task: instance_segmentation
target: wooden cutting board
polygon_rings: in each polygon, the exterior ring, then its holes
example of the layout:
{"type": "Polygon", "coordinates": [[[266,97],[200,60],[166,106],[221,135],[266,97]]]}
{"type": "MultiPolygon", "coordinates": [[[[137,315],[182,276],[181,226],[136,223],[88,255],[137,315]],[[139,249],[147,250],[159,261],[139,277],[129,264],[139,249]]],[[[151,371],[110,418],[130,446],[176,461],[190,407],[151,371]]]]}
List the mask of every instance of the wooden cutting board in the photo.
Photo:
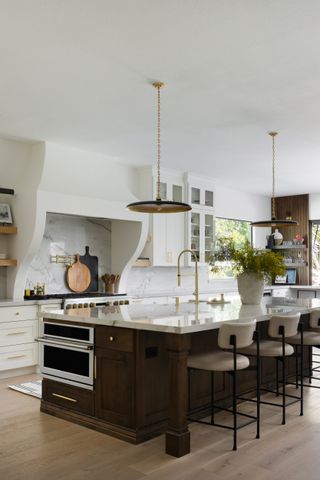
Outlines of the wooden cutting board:
{"type": "Polygon", "coordinates": [[[97,292],[99,289],[98,265],[98,257],[90,254],[89,251],[89,246],[85,246],[85,255],[80,256],[80,262],[81,262],[86,265],[89,269],[91,274],[91,281],[86,291],[91,292],[97,292]]]}
{"type": "Polygon", "coordinates": [[[67,284],[70,290],[75,292],[80,293],[84,292],[89,287],[91,280],[91,274],[89,269],[87,266],[80,262],[79,253],[76,256],[76,262],[72,265],[68,267],[67,274],[67,284]]]}

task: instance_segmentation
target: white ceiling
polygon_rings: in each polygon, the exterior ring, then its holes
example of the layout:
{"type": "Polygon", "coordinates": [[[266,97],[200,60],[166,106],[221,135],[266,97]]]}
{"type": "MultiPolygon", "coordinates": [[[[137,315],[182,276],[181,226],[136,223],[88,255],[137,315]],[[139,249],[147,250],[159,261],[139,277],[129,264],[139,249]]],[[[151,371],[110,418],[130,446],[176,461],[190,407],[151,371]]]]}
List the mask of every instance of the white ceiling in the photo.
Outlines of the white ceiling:
{"type": "Polygon", "coordinates": [[[271,140],[265,132],[276,129],[281,133],[277,139],[277,194],[320,192],[320,0],[156,0],[0,0],[0,135],[39,140],[48,140],[102,153],[127,164],[144,165],[154,162],[155,150],[156,91],[148,85],[154,80],[166,81],[167,86],[162,95],[163,166],[208,174],[226,185],[263,194],[271,194],[271,140]]]}

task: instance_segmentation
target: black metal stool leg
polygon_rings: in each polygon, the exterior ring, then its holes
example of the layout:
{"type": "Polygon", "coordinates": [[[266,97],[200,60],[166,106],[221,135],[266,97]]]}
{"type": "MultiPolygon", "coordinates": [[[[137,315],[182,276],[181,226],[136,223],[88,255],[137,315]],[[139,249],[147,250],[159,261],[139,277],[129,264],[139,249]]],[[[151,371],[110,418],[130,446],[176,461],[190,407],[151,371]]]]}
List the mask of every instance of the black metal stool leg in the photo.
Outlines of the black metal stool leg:
{"type": "Polygon", "coordinates": [[[232,373],[233,393],[233,450],[237,450],[237,374],[236,370],[232,373]]]}
{"type": "Polygon", "coordinates": [[[278,362],[279,362],[278,358],[275,358],[276,362],[276,395],[279,396],[279,366],[278,362]]]}
{"type": "Polygon", "coordinates": [[[298,352],[298,347],[297,345],[294,347],[295,351],[295,384],[296,382],[295,386],[297,390],[299,386],[299,371],[298,358],[299,350],[298,352]]]}
{"type": "Polygon", "coordinates": [[[301,348],[300,357],[300,389],[301,387],[300,394],[300,415],[303,416],[304,400],[303,396],[304,380],[303,372],[304,362],[304,355],[303,336],[303,325],[302,323],[300,327],[301,329],[301,341],[300,350],[301,348]]]}
{"type": "Polygon", "coordinates": [[[214,422],[214,373],[215,372],[211,371],[211,423],[213,426],[214,422]]]}
{"type": "Polygon", "coordinates": [[[261,373],[261,369],[260,348],[260,339],[259,334],[257,331],[256,338],[257,348],[256,363],[257,361],[256,368],[257,368],[256,375],[256,385],[257,405],[257,409],[256,413],[257,417],[257,427],[256,438],[259,439],[260,437],[260,393],[261,373]]]}
{"type": "Polygon", "coordinates": [[[232,397],[233,403],[232,407],[233,419],[233,451],[237,450],[237,344],[236,337],[232,335],[233,351],[233,361],[232,384],[232,397]]]}
{"type": "Polygon", "coordinates": [[[282,424],[286,424],[286,388],[285,367],[285,336],[284,327],[281,332],[282,338],[282,424]]]}
{"type": "Polygon", "coordinates": [[[312,354],[313,348],[311,345],[309,348],[309,363],[310,367],[309,372],[309,384],[313,383],[312,382],[313,369],[312,360],[313,352],[312,354]]]}

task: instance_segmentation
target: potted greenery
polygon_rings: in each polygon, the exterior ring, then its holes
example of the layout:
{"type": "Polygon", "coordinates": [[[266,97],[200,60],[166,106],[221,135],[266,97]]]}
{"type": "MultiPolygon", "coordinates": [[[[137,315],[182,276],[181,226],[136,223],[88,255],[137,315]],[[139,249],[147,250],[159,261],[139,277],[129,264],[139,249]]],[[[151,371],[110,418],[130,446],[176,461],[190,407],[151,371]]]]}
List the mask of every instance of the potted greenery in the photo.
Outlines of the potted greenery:
{"type": "Polygon", "coordinates": [[[225,237],[219,239],[216,244],[216,247],[211,257],[210,262],[213,272],[218,272],[221,268],[221,262],[229,262],[233,272],[237,279],[239,293],[243,304],[259,304],[262,299],[265,281],[272,282],[276,276],[285,274],[285,267],[282,256],[276,252],[269,250],[256,249],[247,241],[239,247],[232,238],[225,237]]]}

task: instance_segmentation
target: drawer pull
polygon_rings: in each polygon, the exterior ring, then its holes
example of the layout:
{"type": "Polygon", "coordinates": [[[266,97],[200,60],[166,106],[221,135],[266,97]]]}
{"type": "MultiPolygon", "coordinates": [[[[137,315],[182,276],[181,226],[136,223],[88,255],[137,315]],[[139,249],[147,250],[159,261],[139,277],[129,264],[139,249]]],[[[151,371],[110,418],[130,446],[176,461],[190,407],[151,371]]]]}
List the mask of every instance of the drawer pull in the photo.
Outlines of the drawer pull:
{"type": "Polygon", "coordinates": [[[7,333],[7,336],[19,335],[27,333],[26,331],[21,331],[19,332],[11,332],[7,333]]]}
{"type": "Polygon", "coordinates": [[[7,357],[8,360],[21,358],[26,357],[25,353],[24,355],[18,355],[7,357]]]}
{"type": "Polygon", "coordinates": [[[109,338],[110,343],[111,341],[112,343],[115,339],[115,337],[111,336],[109,338]]]}
{"type": "Polygon", "coordinates": [[[20,315],[20,312],[15,312],[15,314],[16,316],[20,315]]]}
{"type": "Polygon", "coordinates": [[[52,393],[52,396],[68,401],[73,403],[77,403],[79,401],[73,398],[67,397],[56,393],[52,393]]]}

